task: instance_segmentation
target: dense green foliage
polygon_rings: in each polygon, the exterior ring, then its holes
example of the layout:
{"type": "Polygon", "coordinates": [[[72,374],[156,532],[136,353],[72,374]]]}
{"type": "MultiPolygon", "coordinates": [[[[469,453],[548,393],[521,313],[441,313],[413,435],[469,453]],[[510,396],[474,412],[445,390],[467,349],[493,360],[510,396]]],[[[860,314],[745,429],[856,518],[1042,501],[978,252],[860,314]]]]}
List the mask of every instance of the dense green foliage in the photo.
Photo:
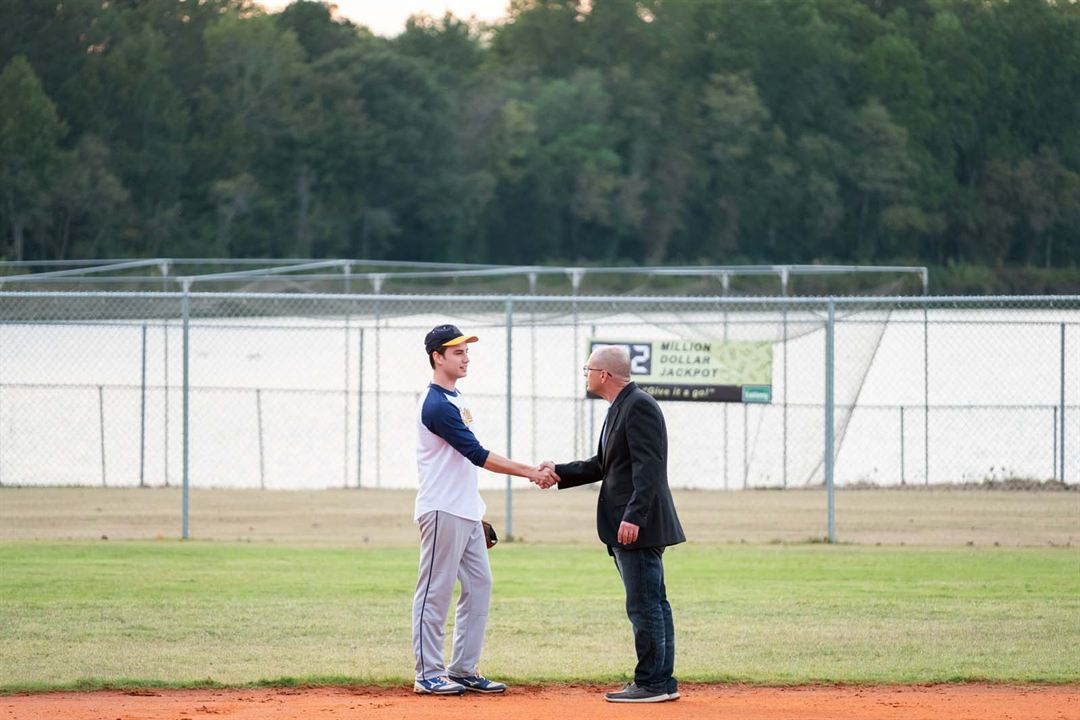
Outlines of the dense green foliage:
{"type": "MultiPolygon", "coordinates": [[[[404,683],[411,679],[410,610],[416,575],[416,548],[307,548],[267,543],[0,543],[0,625],[5,647],[0,656],[0,692],[109,685],[237,685],[290,678],[289,683],[404,683]]],[[[812,545],[709,545],[692,543],[671,548],[665,558],[667,590],[677,619],[677,675],[684,681],[773,683],[999,681],[1076,682],[1080,673],[1080,579],[1075,548],[889,548],[812,545]]],[[[491,555],[495,585],[483,662],[487,674],[514,682],[617,682],[632,670],[633,647],[619,578],[602,545],[500,545],[491,555]]]]}
{"type": "Polygon", "coordinates": [[[489,29],[454,18],[414,18],[400,35],[386,39],[333,17],[325,4],[299,1],[272,15],[243,0],[0,0],[0,255],[10,259],[100,256],[321,256],[521,263],[564,260],[609,263],[878,261],[1067,267],[1080,263],[1080,4],[1060,0],[513,0],[505,22],[489,29]]]}

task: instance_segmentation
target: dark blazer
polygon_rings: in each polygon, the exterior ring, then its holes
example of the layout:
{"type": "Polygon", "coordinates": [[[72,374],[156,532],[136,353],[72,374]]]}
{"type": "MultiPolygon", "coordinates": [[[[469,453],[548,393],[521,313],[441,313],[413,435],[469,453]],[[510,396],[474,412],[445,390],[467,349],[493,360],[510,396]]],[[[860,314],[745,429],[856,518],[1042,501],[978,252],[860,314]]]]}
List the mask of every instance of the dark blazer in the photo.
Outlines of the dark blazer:
{"type": "Polygon", "coordinates": [[[600,540],[610,547],[640,548],[663,547],[684,542],[686,538],[676,513],[667,479],[667,435],[665,421],[657,401],[631,381],[617,396],[610,407],[602,445],[598,442],[597,454],[590,459],[556,465],[560,490],[602,480],[597,509],[597,529],[600,540]],[[623,520],[640,527],[638,540],[630,545],[620,545],[617,540],[618,527],[623,520]]]}

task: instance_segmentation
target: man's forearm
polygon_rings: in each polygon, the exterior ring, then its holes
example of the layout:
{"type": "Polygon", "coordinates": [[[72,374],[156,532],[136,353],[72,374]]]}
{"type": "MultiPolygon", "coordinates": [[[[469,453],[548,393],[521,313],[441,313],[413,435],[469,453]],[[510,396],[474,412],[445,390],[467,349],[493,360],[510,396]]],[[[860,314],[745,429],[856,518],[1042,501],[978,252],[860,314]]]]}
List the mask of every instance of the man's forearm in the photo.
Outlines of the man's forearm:
{"type": "Polygon", "coordinates": [[[539,475],[537,468],[507,458],[491,451],[482,468],[495,473],[508,474],[533,479],[539,475]]]}

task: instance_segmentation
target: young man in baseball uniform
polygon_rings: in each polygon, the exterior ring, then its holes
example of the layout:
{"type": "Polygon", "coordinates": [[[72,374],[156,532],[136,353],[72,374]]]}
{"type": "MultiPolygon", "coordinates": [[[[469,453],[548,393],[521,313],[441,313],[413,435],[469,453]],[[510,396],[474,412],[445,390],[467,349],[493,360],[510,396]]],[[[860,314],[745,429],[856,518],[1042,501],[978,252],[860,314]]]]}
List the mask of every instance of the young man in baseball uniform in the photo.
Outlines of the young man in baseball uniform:
{"type": "Polygon", "coordinates": [[[419,524],[421,541],[418,579],[413,604],[413,645],[416,658],[414,690],[418,694],[459,695],[465,692],[502,693],[507,685],[484,678],[478,669],[491,597],[492,579],[482,521],[486,506],[478,491],[478,466],[496,473],[525,477],[537,483],[551,478],[551,471],[512,461],[482,447],[472,431],[474,417],[455,383],[466,376],[469,362],[468,346],[479,338],[464,334],[453,325],[439,325],[425,336],[425,348],[434,376],[418,405],[418,437],[417,454],[419,483],[413,519],[419,524]],[[456,579],[462,584],[456,611],[452,659],[447,667],[443,655],[445,624],[456,579]]]}

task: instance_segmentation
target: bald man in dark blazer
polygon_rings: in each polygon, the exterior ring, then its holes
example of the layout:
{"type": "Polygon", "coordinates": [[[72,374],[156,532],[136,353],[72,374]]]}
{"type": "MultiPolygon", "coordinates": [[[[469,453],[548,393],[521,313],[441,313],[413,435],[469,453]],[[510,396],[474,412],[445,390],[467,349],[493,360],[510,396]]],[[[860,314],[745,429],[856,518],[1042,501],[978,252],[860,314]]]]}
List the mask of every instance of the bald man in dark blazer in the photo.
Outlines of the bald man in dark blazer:
{"type": "Polygon", "coordinates": [[[607,346],[595,349],[584,369],[588,391],[610,402],[595,456],[585,460],[553,465],[558,478],[559,490],[602,481],[597,507],[597,532],[617,566],[625,587],[627,613],[633,628],[637,660],[633,681],[619,691],[605,693],[605,699],[612,702],[660,702],[679,699],[678,684],[673,675],[675,646],[672,612],[666,596],[663,562],[665,547],[686,541],[675,509],[667,478],[667,435],[664,417],[656,400],[630,380],[629,354],[624,346],[607,346]]]}

